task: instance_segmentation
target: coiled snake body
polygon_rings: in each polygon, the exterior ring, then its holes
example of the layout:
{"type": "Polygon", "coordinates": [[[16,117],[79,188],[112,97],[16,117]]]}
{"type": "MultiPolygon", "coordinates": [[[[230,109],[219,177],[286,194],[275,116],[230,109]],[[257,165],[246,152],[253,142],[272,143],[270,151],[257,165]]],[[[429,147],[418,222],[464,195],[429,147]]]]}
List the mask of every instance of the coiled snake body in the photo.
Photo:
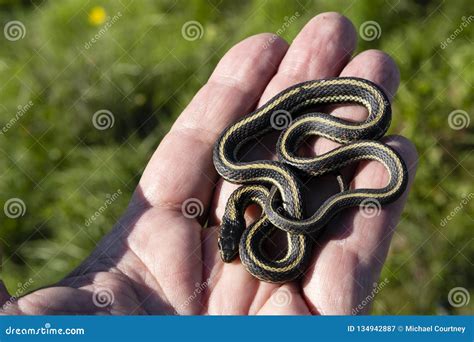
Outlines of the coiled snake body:
{"type": "Polygon", "coordinates": [[[378,141],[387,132],[391,119],[390,103],[382,90],[372,82],[362,79],[350,77],[310,81],[298,84],[284,90],[262,106],[230,126],[221,134],[214,147],[213,160],[217,171],[225,180],[243,185],[232,194],[228,201],[219,234],[218,243],[223,262],[230,262],[239,255],[243,264],[252,275],[263,281],[280,283],[293,280],[303,275],[310,261],[315,237],[334,215],[342,209],[374,201],[379,205],[391,202],[398,198],[406,188],[407,178],[406,166],[398,154],[388,146],[378,141]],[[390,174],[388,185],[380,189],[347,189],[341,177],[337,177],[342,191],[327,198],[317,211],[309,217],[305,216],[299,173],[315,176],[336,173],[344,167],[361,160],[375,160],[383,164],[390,174]],[[263,160],[246,162],[239,161],[238,152],[250,139],[257,138],[275,129],[275,121],[278,115],[284,115],[293,121],[280,133],[276,148],[278,161],[263,160]],[[350,122],[325,113],[315,113],[304,114],[312,105],[345,104],[360,104],[368,110],[368,118],[362,122],[350,122]],[[344,145],[324,154],[308,158],[298,156],[297,152],[304,139],[311,135],[324,137],[344,145]],[[286,232],[288,243],[286,254],[273,260],[264,250],[263,243],[275,228],[286,232]],[[245,209],[253,203],[263,208],[261,217],[246,228],[244,217],[245,209]]]}

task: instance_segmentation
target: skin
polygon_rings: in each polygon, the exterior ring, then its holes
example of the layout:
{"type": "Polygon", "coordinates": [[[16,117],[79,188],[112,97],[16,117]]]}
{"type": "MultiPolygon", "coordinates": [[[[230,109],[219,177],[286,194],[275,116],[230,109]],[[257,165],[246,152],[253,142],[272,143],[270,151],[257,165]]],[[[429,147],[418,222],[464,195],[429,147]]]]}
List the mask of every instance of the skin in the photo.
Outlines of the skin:
{"type": "MultiPolygon", "coordinates": [[[[207,82],[179,117],[152,157],[124,215],[88,258],[74,271],[58,283],[32,292],[3,306],[4,314],[348,314],[368,296],[378,278],[389,248],[391,238],[406,200],[407,192],[395,202],[382,208],[378,216],[367,218],[357,208],[346,210],[330,223],[317,245],[313,262],[302,281],[281,285],[260,282],[247,273],[238,260],[226,265],[221,262],[217,248],[217,230],[228,196],[237,187],[220,179],[212,167],[212,148],[218,135],[225,127],[287,87],[303,81],[341,75],[362,77],[377,83],[393,98],[401,78],[394,61],[382,51],[370,50],[352,57],[358,35],[350,21],[338,13],[325,13],[317,16],[307,23],[290,46],[280,37],[273,41],[272,34],[261,34],[247,38],[230,49],[219,63],[207,82]],[[181,208],[183,201],[194,197],[203,204],[204,213],[195,219],[184,217],[181,208]],[[103,308],[94,304],[94,297],[105,289],[113,294],[113,301],[103,308]],[[207,221],[210,228],[203,230],[201,225],[207,221]]],[[[388,174],[382,165],[376,162],[362,162],[351,169],[343,171],[351,178],[351,188],[380,188],[387,182],[388,174]]],[[[417,157],[415,149],[409,141],[399,136],[389,136],[383,140],[398,151],[408,166],[410,187],[415,173],[417,157]]],[[[331,107],[332,114],[351,120],[362,120],[367,113],[358,106],[331,107]]],[[[322,153],[336,147],[334,142],[315,138],[305,147],[313,153],[322,153]]],[[[249,158],[267,158],[270,148],[263,143],[249,151],[249,158]]],[[[0,301],[3,305],[11,298],[4,286],[0,286],[0,301]]],[[[309,191],[310,202],[321,200],[321,191],[309,191]]],[[[358,313],[366,313],[371,309],[368,304],[358,313]]],[[[250,221],[256,213],[248,212],[250,221]]]]}

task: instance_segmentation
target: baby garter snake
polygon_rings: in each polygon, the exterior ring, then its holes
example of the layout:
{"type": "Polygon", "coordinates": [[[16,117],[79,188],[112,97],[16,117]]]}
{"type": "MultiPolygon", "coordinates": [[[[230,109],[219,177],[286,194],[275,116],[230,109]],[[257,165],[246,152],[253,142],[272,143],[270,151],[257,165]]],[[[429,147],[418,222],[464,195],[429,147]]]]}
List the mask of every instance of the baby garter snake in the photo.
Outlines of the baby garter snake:
{"type": "Polygon", "coordinates": [[[386,95],[378,86],[368,80],[352,77],[343,77],[304,82],[285,89],[262,106],[244,117],[224,130],[214,146],[213,159],[217,172],[228,181],[243,185],[232,194],[227,203],[218,240],[221,257],[224,262],[230,262],[239,255],[242,263],[252,275],[263,281],[279,283],[293,280],[303,275],[310,261],[315,237],[334,215],[345,208],[362,205],[368,200],[375,201],[380,205],[395,201],[405,190],[407,182],[406,166],[396,151],[378,140],[386,133],[391,121],[391,107],[386,95]],[[348,189],[339,176],[340,192],[327,198],[314,214],[305,217],[302,194],[301,175],[320,176],[337,172],[346,166],[361,160],[377,160],[389,171],[389,183],[381,189],[348,189]],[[273,120],[278,113],[287,113],[293,121],[280,134],[276,148],[279,161],[265,160],[245,162],[239,160],[238,151],[251,139],[258,138],[275,129],[273,120]],[[341,119],[326,113],[312,112],[306,113],[313,105],[358,104],[367,108],[368,116],[363,122],[353,122],[341,119]],[[298,156],[297,151],[307,136],[321,136],[343,145],[331,151],[311,158],[298,156]],[[288,244],[285,256],[272,259],[264,250],[263,243],[276,228],[286,232],[288,244]],[[246,228],[244,217],[245,209],[252,203],[263,208],[261,217],[246,228]]]}

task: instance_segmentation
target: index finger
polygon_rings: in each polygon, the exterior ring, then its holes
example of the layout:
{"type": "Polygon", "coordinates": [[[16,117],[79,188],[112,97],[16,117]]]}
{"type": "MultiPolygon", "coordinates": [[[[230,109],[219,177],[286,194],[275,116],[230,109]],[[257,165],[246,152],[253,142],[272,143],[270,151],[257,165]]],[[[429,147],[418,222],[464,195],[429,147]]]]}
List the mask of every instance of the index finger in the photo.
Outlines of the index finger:
{"type": "Polygon", "coordinates": [[[199,200],[205,209],[210,200],[217,177],[212,161],[212,148],[221,131],[240,116],[252,110],[270,79],[276,73],[278,66],[286,51],[288,45],[283,40],[270,34],[260,34],[244,40],[236,45],[222,58],[206,85],[203,86],[176,121],[155,152],[146,168],[138,186],[144,194],[134,194],[135,201],[145,201],[154,206],[166,206],[179,209],[184,201],[191,198],[199,200]]]}

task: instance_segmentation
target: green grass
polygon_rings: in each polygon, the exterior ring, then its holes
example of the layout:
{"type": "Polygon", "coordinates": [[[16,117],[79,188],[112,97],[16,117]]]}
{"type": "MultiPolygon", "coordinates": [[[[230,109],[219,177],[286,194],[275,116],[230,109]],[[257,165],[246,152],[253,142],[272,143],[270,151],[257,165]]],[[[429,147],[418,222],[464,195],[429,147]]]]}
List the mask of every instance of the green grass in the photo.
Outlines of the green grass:
{"type": "Polygon", "coordinates": [[[15,219],[0,214],[0,235],[3,252],[2,278],[12,293],[32,276],[35,288],[59,280],[79,263],[111,227],[123,211],[149,157],[172,123],[206,79],[226,50],[241,39],[259,32],[277,32],[287,19],[298,12],[298,18],[284,30],[283,37],[290,42],[308,19],[323,11],[339,11],[349,17],[356,27],[369,20],[375,20],[381,27],[381,38],[371,41],[360,40],[358,51],[373,48],[385,50],[398,62],[403,79],[394,104],[394,121],[390,131],[408,136],[416,144],[420,157],[415,185],[392,245],[382,277],[390,280],[375,300],[374,312],[378,314],[396,314],[473,313],[473,301],[460,308],[452,308],[447,301],[449,290],[460,285],[472,293],[474,281],[472,232],[474,213],[473,201],[462,204],[463,197],[473,193],[474,165],[474,122],[462,130],[452,130],[448,124],[448,114],[455,110],[465,110],[474,121],[474,69],[473,60],[474,18],[444,49],[440,45],[461,26],[471,4],[469,0],[439,3],[432,1],[291,1],[102,1],[92,2],[71,0],[35,2],[2,0],[0,4],[0,22],[2,26],[13,20],[20,20],[26,28],[25,38],[12,42],[0,35],[0,126],[9,128],[0,136],[1,204],[12,198],[20,198],[26,205],[26,215],[15,219]],[[104,25],[93,26],[87,18],[93,6],[102,6],[110,17],[121,14],[115,23],[86,50],[85,45],[104,25]],[[203,38],[188,42],[181,35],[181,26],[189,20],[198,20],[204,28],[203,38]],[[97,130],[92,123],[92,115],[100,109],[107,109],[114,114],[114,126],[106,130],[97,130]],[[118,189],[123,194],[89,226],[85,221],[118,189]],[[440,222],[459,206],[460,210],[445,225],[440,222]],[[32,103],[24,115],[18,114],[18,106],[26,106],[32,103]]]}

